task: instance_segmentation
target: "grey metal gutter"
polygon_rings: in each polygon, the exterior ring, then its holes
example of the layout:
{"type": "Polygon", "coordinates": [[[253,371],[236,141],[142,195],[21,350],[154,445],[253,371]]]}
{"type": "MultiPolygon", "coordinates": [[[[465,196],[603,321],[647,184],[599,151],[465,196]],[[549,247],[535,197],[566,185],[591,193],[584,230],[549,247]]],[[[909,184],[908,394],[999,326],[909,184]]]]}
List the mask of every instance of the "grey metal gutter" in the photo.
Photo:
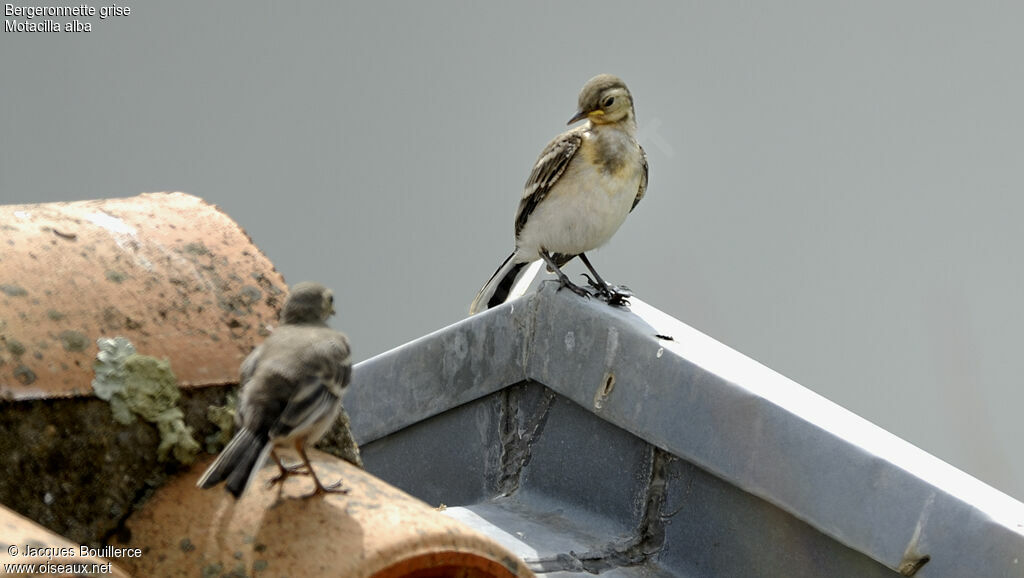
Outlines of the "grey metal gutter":
{"type": "Polygon", "coordinates": [[[1024,576],[1024,505],[820,396],[635,298],[629,310],[615,309],[595,300],[586,301],[545,283],[538,292],[460,322],[357,365],[346,403],[352,418],[352,429],[360,444],[372,442],[458,406],[528,380],[535,381],[662,450],[686,460],[743,491],[763,499],[845,545],[902,574],[922,576],[1024,576]]]}

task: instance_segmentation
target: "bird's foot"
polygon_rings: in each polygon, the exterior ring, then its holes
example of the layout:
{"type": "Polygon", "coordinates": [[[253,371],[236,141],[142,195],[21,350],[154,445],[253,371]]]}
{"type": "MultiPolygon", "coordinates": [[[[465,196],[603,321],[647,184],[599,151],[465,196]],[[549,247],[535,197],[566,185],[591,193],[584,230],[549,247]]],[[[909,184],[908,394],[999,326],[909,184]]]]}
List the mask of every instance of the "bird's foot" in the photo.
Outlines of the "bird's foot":
{"type": "Polygon", "coordinates": [[[283,464],[279,464],[279,473],[267,482],[267,488],[270,488],[277,484],[281,483],[290,476],[297,475],[309,475],[308,469],[303,465],[284,466],[283,464]]]}
{"type": "Polygon", "coordinates": [[[632,296],[632,294],[627,288],[620,286],[613,286],[611,289],[611,293],[606,300],[609,305],[617,307],[626,307],[630,305],[628,298],[632,296]]]}
{"type": "Polygon", "coordinates": [[[594,279],[585,273],[581,274],[587,279],[588,284],[594,291],[597,296],[606,301],[609,305],[622,307],[629,305],[628,297],[634,296],[630,289],[624,285],[615,286],[611,286],[594,279]]]}
{"type": "Polygon", "coordinates": [[[302,497],[306,499],[314,497],[318,495],[334,493],[339,494],[349,494],[349,489],[342,487],[342,482],[339,480],[333,483],[324,486],[314,475],[314,479],[316,484],[316,489],[311,493],[302,497]]]}
{"type": "Polygon", "coordinates": [[[611,293],[608,286],[597,281],[586,273],[580,274],[587,279],[588,286],[593,289],[596,295],[603,298],[607,298],[611,293]]]}
{"type": "Polygon", "coordinates": [[[575,294],[581,297],[590,298],[591,294],[585,289],[578,286],[573,283],[566,277],[559,278],[560,284],[557,291],[559,291],[564,288],[568,289],[575,294]]]}

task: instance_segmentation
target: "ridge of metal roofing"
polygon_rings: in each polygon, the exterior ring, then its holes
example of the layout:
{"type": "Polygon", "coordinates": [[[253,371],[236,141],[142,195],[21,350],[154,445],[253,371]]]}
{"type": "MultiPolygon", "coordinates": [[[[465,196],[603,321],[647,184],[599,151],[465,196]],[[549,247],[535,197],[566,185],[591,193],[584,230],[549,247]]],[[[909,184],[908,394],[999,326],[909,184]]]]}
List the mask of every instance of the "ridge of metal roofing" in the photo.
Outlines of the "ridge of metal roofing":
{"type": "Polygon", "coordinates": [[[544,283],[539,291],[459,322],[356,365],[346,402],[353,432],[361,446],[518,383],[534,381],[573,401],[593,414],[755,496],[769,502],[839,542],[907,576],[923,567],[921,576],[1024,576],[1024,504],[634,297],[627,311],[558,291],[554,283],[544,283]]]}

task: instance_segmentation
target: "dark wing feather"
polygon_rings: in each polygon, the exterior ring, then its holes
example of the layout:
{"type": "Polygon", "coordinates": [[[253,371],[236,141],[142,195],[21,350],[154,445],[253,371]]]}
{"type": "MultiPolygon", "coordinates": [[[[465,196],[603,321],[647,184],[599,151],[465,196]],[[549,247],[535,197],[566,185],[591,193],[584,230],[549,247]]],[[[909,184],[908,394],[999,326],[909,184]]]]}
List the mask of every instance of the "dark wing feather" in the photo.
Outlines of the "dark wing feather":
{"type": "Polygon", "coordinates": [[[306,349],[300,359],[303,369],[302,374],[295,385],[290,398],[271,431],[271,437],[283,436],[293,429],[316,421],[330,410],[340,398],[350,379],[351,371],[347,339],[341,334],[324,330],[317,340],[306,349]]]}
{"type": "Polygon", "coordinates": [[[539,203],[547,196],[551,189],[561,176],[578,150],[582,141],[582,131],[571,131],[558,137],[547,146],[538,159],[524,187],[524,194],[517,211],[515,222],[515,233],[519,234],[531,214],[539,203]]]}
{"type": "Polygon", "coordinates": [[[290,400],[271,429],[270,434],[271,438],[287,436],[291,432],[301,427],[307,427],[329,412],[336,402],[338,398],[320,376],[311,376],[304,383],[300,384],[295,394],[290,400]]]}
{"type": "Polygon", "coordinates": [[[642,159],[642,176],[638,191],[630,211],[632,211],[642,199],[644,197],[648,183],[649,170],[647,156],[643,148],[639,147],[642,159]]]}

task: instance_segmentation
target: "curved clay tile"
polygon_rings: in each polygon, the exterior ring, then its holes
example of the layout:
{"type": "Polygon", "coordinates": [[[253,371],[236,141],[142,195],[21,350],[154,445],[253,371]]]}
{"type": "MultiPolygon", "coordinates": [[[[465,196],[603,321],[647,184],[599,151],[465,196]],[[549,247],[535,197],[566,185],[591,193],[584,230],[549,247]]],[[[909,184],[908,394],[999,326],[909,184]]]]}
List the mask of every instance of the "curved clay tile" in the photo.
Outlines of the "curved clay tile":
{"type": "Polygon", "coordinates": [[[328,481],[340,480],[349,493],[301,498],[315,489],[309,476],[296,475],[271,488],[267,483],[278,472],[274,464],[264,468],[238,501],[220,487],[200,491],[194,486],[209,460],[160,488],[148,502],[124,522],[131,540],[116,546],[142,549],[144,557],[116,560],[135,576],[336,576],[350,578],[418,578],[456,576],[472,578],[534,578],[524,562],[500,544],[349,463],[314,450],[308,453],[318,474],[328,481]]]}
{"type": "Polygon", "coordinates": [[[233,220],[213,205],[185,193],[152,193],[121,199],[0,206],[0,398],[29,399],[90,395],[98,337],[126,336],[140,353],[169,360],[181,387],[236,383],[241,360],[267,333],[267,326],[275,323],[286,286],[281,275],[233,220]]]}
{"type": "Polygon", "coordinates": [[[128,578],[128,574],[110,560],[100,557],[112,552],[112,548],[84,548],[16,513],[0,505],[0,567],[7,573],[25,576],[49,576],[68,577],[105,575],[117,578],[128,578]]]}

